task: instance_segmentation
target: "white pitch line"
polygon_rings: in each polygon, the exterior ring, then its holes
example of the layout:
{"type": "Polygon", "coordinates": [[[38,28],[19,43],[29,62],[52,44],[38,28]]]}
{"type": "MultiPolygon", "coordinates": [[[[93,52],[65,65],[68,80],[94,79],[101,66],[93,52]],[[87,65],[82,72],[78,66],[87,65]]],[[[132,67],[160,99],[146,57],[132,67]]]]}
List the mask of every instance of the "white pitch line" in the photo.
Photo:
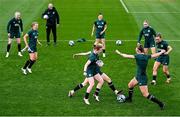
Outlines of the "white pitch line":
{"type": "Polygon", "coordinates": [[[127,7],[123,1],[124,0],[120,0],[121,3],[127,13],[129,13],[129,11],[127,7]]]}
{"type": "MultiPolygon", "coordinates": [[[[138,40],[122,40],[120,41],[129,42],[136,42],[138,40]]],[[[166,40],[164,41],[173,42],[180,42],[180,40],[166,40]]],[[[110,40],[106,39],[107,42],[114,42],[118,40],[120,39],[114,40],[110,40]]],[[[67,42],[71,40],[69,40],[57,40],[61,42],[67,42]]],[[[88,42],[94,42],[96,40],[85,40],[88,42]]],[[[0,40],[0,42],[7,42],[7,40],[0,40]]],[[[40,40],[38,41],[46,42],[46,40],[40,40]]],[[[72,40],[75,41],[77,40],[72,40]]],[[[14,41],[15,41],[15,40],[14,39],[14,41]]],[[[143,40],[142,39],[142,41],[143,41],[143,40]]]]}
{"type": "Polygon", "coordinates": [[[129,13],[136,14],[180,14],[180,12],[131,12],[129,13]]]}

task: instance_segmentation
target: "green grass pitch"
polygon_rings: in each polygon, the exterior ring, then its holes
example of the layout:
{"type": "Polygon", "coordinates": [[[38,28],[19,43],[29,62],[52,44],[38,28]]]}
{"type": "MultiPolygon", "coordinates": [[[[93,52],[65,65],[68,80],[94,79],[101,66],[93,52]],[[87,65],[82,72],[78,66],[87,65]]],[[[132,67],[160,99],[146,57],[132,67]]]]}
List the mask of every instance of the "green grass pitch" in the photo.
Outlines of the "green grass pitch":
{"type": "MultiPolygon", "coordinates": [[[[157,116],[165,116],[180,115],[180,84],[179,86],[180,78],[180,62],[179,64],[180,52],[179,50],[180,46],[180,25],[179,21],[180,17],[180,0],[122,0],[130,13],[127,13],[119,0],[0,0],[0,11],[1,15],[0,20],[0,115],[15,115],[19,116],[34,115],[48,115],[52,116],[61,115],[67,116],[73,115],[86,116],[84,115],[95,116],[125,116],[123,115],[130,116],[134,115],[141,116],[146,116],[150,115],[157,116]],[[172,83],[168,85],[165,82],[165,77],[162,72],[161,67],[159,70],[157,86],[153,86],[149,85],[149,91],[166,103],[166,109],[161,112],[158,106],[147,100],[142,97],[138,87],[135,90],[133,103],[116,103],[116,97],[105,82],[100,95],[101,102],[95,102],[91,93],[90,98],[91,105],[88,106],[83,103],[83,98],[86,88],[76,93],[75,97],[71,99],[67,97],[68,91],[73,88],[77,84],[84,80],[83,73],[83,66],[87,59],[86,57],[83,57],[75,59],[72,58],[72,54],[80,52],[89,51],[92,46],[94,38],[90,36],[93,21],[96,19],[99,12],[103,13],[104,17],[108,24],[108,29],[106,35],[107,40],[112,40],[121,39],[123,42],[122,46],[116,46],[114,41],[107,41],[107,57],[102,59],[105,64],[102,71],[109,75],[118,89],[122,89],[127,93],[127,84],[135,74],[135,61],[121,58],[113,52],[118,49],[124,52],[134,54],[135,52],[136,40],[144,19],[148,19],[152,27],[163,34],[165,39],[169,40],[169,44],[173,47],[173,51],[170,56],[171,58],[169,69],[172,77],[172,83]],[[23,76],[20,69],[28,57],[28,53],[24,53],[24,55],[21,59],[17,55],[16,43],[14,42],[10,52],[10,57],[6,60],[5,55],[7,40],[6,25],[10,18],[12,18],[16,10],[21,11],[24,24],[24,34],[29,30],[31,22],[38,21],[40,25],[39,32],[39,39],[43,42],[43,47],[38,46],[39,57],[37,62],[33,67],[33,74],[23,76]],[[60,27],[58,29],[58,46],[56,47],[51,46],[46,48],[45,37],[45,21],[41,18],[41,14],[47,6],[49,2],[53,3],[59,12],[61,17],[60,27]],[[68,42],[62,40],[76,40],[79,38],[85,38],[91,41],[84,43],[78,43],[73,47],[68,47],[68,42]],[[131,41],[124,41],[126,40],[133,40],[131,41]]],[[[149,62],[148,70],[149,82],[151,79],[152,75],[153,60],[149,62]]]]}

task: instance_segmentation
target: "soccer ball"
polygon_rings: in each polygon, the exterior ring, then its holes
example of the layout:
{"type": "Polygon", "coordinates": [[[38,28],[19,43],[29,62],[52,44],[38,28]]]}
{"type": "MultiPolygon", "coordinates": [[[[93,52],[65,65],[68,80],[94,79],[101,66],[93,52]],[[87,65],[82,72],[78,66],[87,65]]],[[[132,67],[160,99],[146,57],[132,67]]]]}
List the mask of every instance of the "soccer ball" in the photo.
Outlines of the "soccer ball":
{"type": "Polygon", "coordinates": [[[69,42],[69,46],[74,46],[75,45],[74,41],[70,40],[69,42]]]}
{"type": "Polygon", "coordinates": [[[104,64],[102,60],[98,60],[97,62],[96,60],[96,64],[100,67],[103,67],[104,64]]]}
{"type": "Polygon", "coordinates": [[[121,45],[122,43],[122,41],[121,40],[117,40],[116,43],[116,45],[121,45]]]}
{"type": "Polygon", "coordinates": [[[126,97],[122,94],[118,95],[117,96],[117,101],[121,103],[125,102],[126,97]]]}
{"type": "Polygon", "coordinates": [[[43,17],[44,19],[48,19],[49,18],[48,15],[45,14],[43,17]]]}

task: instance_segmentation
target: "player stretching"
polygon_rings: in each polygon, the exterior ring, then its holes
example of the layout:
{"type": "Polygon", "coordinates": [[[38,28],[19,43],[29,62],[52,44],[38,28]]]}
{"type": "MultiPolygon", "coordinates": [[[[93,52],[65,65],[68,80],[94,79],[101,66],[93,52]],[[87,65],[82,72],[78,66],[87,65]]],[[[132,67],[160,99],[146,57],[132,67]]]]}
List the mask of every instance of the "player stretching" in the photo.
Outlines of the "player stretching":
{"type": "Polygon", "coordinates": [[[154,38],[156,35],[156,33],[154,29],[150,26],[149,25],[148,21],[146,19],[143,23],[144,26],[139,35],[138,40],[138,44],[139,46],[141,39],[143,35],[145,39],[144,46],[144,50],[145,54],[148,54],[148,49],[151,48],[151,50],[152,54],[156,53],[155,42],[154,38]]]}
{"type": "Polygon", "coordinates": [[[157,71],[160,65],[162,64],[163,66],[163,71],[167,78],[166,83],[170,83],[171,77],[170,79],[170,74],[168,69],[169,61],[169,54],[172,50],[172,47],[168,45],[168,43],[166,41],[162,40],[162,37],[160,33],[158,33],[155,39],[156,41],[156,45],[159,52],[162,48],[163,49],[167,51],[166,52],[157,58],[154,64],[153,71],[153,79],[151,83],[151,84],[156,85],[156,83],[157,71]]]}
{"type": "Polygon", "coordinates": [[[120,55],[125,58],[127,58],[136,59],[137,69],[137,73],[135,77],[130,81],[128,85],[129,91],[129,95],[126,99],[126,101],[132,102],[133,90],[134,87],[138,84],[139,84],[139,87],[141,92],[144,97],[152,101],[153,102],[157,103],[162,110],[164,108],[164,104],[160,101],[154,96],[150,94],[149,94],[148,90],[147,81],[146,69],[148,64],[148,60],[151,58],[155,58],[159,56],[165,52],[165,50],[161,50],[161,52],[150,55],[146,55],[144,52],[144,47],[143,49],[142,45],[139,45],[136,49],[136,53],[137,53],[136,55],[132,55],[124,54],[120,52],[117,50],[116,49],[116,53],[120,55]]]}
{"type": "Polygon", "coordinates": [[[23,24],[21,19],[21,15],[20,12],[15,12],[15,17],[9,21],[7,26],[8,38],[7,52],[5,57],[8,58],[9,56],[9,52],[11,47],[12,39],[15,38],[16,38],[16,39],[18,46],[18,55],[21,57],[22,56],[21,51],[21,41],[20,37],[22,33],[23,35],[23,24]]]}
{"type": "MultiPolygon", "coordinates": [[[[107,82],[111,90],[117,95],[123,92],[122,91],[122,90],[119,91],[117,90],[112,82],[111,78],[106,75],[105,73],[101,72],[100,67],[99,65],[99,73],[103,79],[103,80],[107,82]]],[[[67,96],[72,97],[73,96],[75,92],[87,85],[88,81],[87,83],[87,77],[83,82],[77,85],[74,89],[69,91],[69,95],[67,96]]],[[[73,55],[73,58],[75,58],[75,56],[86,56],[91,54],[93,52],[90,51],[88,52],[82,53],[78,53],[73,55]]]]}
{"type": "Polygon", "coordinates": [[[98,16],[98,20],[94,22],[91,35],[92,37],[94,34],[95,29],[96,31],[96,42],[94,43],[102,43],[103,45],[103,57],[106,57],[105,50],[105,32],[107,28],[107,24],[105,20],[103,20],[103,15],[100,13],[98,16]]]}
{"type": "Polygon", "coordinates": [[[41,44],[38,40],[38,24],[37,22],[33,22],[31,26],[32,28],[26,35],[25,33],[24,40],[25,43],[27,49],[28,48],[29,55],[30,59],[26,61],[26,62],[23,68],[21,68],[21,69],[23,73],[24,74],[26,75],[28,70],[29,73],[33,73],[32,72],[31,68],[33,64],[34,64],[37,59],[37,49],[36,45],[37,47],[37,41],[41,46],[41,44]],[[27,40],[29,36],[29,45],[27,41],[27,40]]]}

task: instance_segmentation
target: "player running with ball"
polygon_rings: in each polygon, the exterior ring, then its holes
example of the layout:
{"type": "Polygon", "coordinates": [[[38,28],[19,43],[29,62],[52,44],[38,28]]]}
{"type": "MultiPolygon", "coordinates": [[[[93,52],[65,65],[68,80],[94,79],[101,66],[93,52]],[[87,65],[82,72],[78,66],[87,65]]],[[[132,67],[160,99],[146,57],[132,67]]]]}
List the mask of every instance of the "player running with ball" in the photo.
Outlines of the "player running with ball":
{"type": "Polygon", "coordinates": [[[160,101],[154,96],[149,93],[148,88],[147,82],[148,78],[147,80],[146,70],[148,63],[149,59],[158,57],[159,56],[163,54],[164,52],[165,54],[165,50],[162,50],[158,53],[157,53],[150,55],[146,55],[144,51],[144,47],[143,49],[142,45],[138,45],[140,46],[136,47],[136,53],[137,53],[136,55],[132,55],[124,54],[120,52],[117,50],[116,49],[116,53],[125,58],[135,59],[136,60],[137,68],[137,73],[135,77],[130,81],[128,85],[129,91],[129,95],[126,99],[127,102],[132,102],[133,91],[134,87],[138,84],[141,92],[144,97],[152,101],[153,102],[158,104],[161,109],[164,109],[164,104],[160,101]]]}
{"type": "MultiPolygon", "coordinates": [[[[99,101],[99,95],[98,97],[101,88],[104,82],[104,81],[101,76],[100,73],[100,69],[97,63],[98,63],[99,59],[99,55],[102,51],[102,44],[99,43],[95,45],[93,50],[91,54],[89,56],[88,60],[84,66],[84,74],[86,77],[85,81],[84,81],[85,83],[80,84],[76,87],[75,88],[75,89],[70,91],[68,96],[72,97],[71,96],[75,93],[73,92],[76,91],[84,86],[88,83],[89,83],[89,85],[86,91],[86,93],[84,97],[84,100],[85,104],[89,105],[90,104],[89,101],[89,95],[94,85],[94,80],[95,78],[98,82],[94,96],[97,101],[99,101]]],[[[101,64],[100,66],[102,66],[101,64]]]]}
{"type": "Polygon", "coordinates": [[[29,73],[33,73],[32,72],[31,68],[34,63],[35,63],[37,59],[37,54],[38,56],[37,51],[37,43],[41,45],[41,44],[38,40],[38,24],[37,22],[33,22],[31,26],[32,28],[26,35],[25,33],[24,40],[25,43],[27,49],[28,48],[29,55],[30,59],[26,61],[26,62],[23,68],[21,68],[21,69],[23,73],[24,74],[26,75],[28,70],[29,73]],[[29,39],[29,44],[27,41],[28,37],[29,39]]]}
{"type": "MultiPolygon", "coordinates": [[[[110,89],[117,95],[123,92],[121,91],[123,90],[118,91],[115,87],[110,77],[106,74],[102,72],[101,72],[100,68],[102,67],[104,63],[101,61],[98,63],[99,65],[98,64],[99,68],[99,73],[105,82],[106,81],[108,84],[110,89]]],[[[87,85],[88,81],[87,80],[89,79],[86,78],[83,82],[77,85],[74,89],[69,91],[69,95],[67,96],[72,97],[75,93],[75,92],[87,85]]],[[[87,56],[91,54],[92,53],[90,50],[89,52],[81,53],[74,54],[73,57],[74,58],[77,56],[87,56]]]]}

